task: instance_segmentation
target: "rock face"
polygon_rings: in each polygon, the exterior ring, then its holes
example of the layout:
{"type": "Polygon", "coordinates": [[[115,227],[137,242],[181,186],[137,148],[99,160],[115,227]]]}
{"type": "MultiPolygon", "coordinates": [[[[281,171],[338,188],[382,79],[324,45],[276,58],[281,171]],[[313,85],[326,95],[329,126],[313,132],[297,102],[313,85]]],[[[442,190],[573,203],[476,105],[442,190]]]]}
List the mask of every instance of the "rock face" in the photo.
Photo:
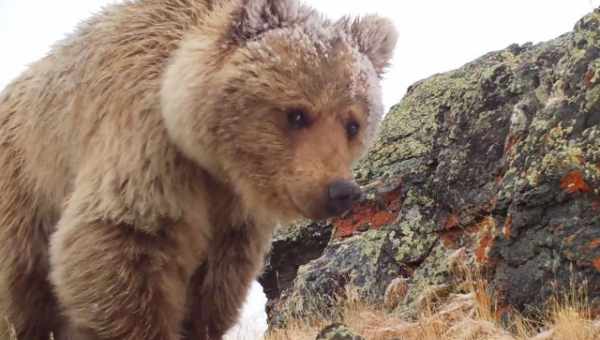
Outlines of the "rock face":
{"type": "MultiPolygon", "coordinates": [[[[332,237],[321,253],[312,260],[301,265],[293,282],[281,295],[273,294],[272,322],[281,321],[283,315],[305,316],[312,313],[332,311],[337,297],[352,291],[381,303],[388,283],[397,278],[408,279],[409,287],[405,299],[397,308],[411,309],[423,287],[443,286],[451,283],[449,255],[464,246],[468,261],[485,269],[491,286],[502,307],[515,307],[522,310],[543,303],[557,288],[566,287],[572,282],[585,288],[593,305],[600,309],[600,8],[579,21],[573,31],[547,43],[515,45],[501,51],[491,53],[452,72],[433,76],[412,86],[401,103],[393,108],[384,121],[379,138],[370,153],[355,170],[357,178],[369,194],[348,216],[332,221],[332,237]]],[[[275,249],[272,258],[280,257],[275,249]]]]}

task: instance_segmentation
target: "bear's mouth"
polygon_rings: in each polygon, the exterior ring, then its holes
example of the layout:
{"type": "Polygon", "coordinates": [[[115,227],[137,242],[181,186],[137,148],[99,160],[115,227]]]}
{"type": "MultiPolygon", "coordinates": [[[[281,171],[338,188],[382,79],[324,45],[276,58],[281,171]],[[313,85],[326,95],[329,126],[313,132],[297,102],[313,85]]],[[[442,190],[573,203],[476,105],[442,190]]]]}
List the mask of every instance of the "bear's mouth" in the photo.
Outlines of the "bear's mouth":
{"type": "Polygon", "coordinates": [[[316,204],[312,205],[315,209],[310,210],[310,205],[302,204],[296,200],[294,195],[286,188],[285,193],[287,196],[291,206],[295,211],[296,218],[301,217],[311,220],[316,221],[320,221],[325,220],[333,216],[324,208],[318,209],[316,204]]]}
{"type": "Polygon", "coordinates": [[[295,200],[294,195],[291,194],[288,188],[285,189],[285,194],[292,207],[295,211],[295,214],[301,217],[312,219],[312,214],[309,213],[303,209],[301,204],[300,204],[295,200]]]}

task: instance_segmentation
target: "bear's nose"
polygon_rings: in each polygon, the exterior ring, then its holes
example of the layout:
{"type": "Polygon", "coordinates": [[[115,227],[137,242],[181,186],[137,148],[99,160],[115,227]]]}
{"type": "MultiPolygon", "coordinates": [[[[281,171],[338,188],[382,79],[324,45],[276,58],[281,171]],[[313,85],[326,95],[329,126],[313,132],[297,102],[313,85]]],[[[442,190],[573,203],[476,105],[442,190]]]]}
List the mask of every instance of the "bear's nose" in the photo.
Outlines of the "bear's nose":
{"type": "Polygon", "coordinates": [[[328,211],[333,215],[339,215],[349,210],[355,201],[359,199],[361,195],[361,191],[358,185],[350,181],[344,180],[337,180],[329,185],[328,190],[328,211]]]}

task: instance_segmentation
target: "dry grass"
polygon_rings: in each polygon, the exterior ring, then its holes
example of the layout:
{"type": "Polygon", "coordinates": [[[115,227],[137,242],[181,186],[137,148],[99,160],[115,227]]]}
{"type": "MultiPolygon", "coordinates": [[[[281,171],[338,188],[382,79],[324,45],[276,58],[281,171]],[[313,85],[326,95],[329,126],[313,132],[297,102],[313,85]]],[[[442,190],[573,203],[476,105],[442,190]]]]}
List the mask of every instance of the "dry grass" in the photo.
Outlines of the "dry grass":
{"type": "MultiPolygon", "coordinates": [[[[455,270],[455,274],[461,281],[462,294],[436,295],[437,289],[423,290],[423,299],[417,320],[408,320],[397,314],[387,312],[383,306],[365,303],[355,291],[347,291],[340,307],[341,322],[368,340],[562,340],[593,340],[600,339],[600,320],[593,321],[590,306],[585,291],[585,285],[572,284],[566,293],[551,300],[545,310],[540,310],[536,320],[528,319],[517,313],[511,313],[509,320],[499,321],[497,304],[490,294],[485,280],[465,267],[460,267],[455,270]]],[[[286,328],[272,331],[264,340],[314,340],[320,331],[331,322],[316,316],[309,320],[291,320],[286,328]]],[[[17,340],[13,329],[9,327],[7,336],[0,336],[0,340],[17,340]]]]}
{"type": "Polygon", "coordinates": [[[577,340],[600,339],[600,320],[592,322],[592,313],[587,296],[585,293],[587,286],[585,283],[579,286],[572,282],[569,291],[563,295],[561,299],[555,299],[551,302],[546,315],[546,319],[551,326],[548,338],[555,340],[577,340]]]}
{"type": "MultiPolygon", "coordinates": [[[[600,339],[600,321],[592,322],[588,300],[582,290],[572,283],[570,291],[552,300],[544,310],[540,310],[535,321],[524,317],[517,313],[509,313],[510,317],[501,322],[498,316],[498,309],[494,299],[488,292],[487,284],[481,277],[463,267],[456,272],[463,280],[463,294],[452,294],[442,299],[434,299],[427,297],[416,321],[409,321],[394,313],[387,313],[383,307],[369,304],[358,299],[356,294],[348,293],[349,299],[341,306],[343,323],[368,340],[437,340],[441,339],[456,340],[588,340],[600,339]]],[[[265,340],[314,340],[320,330],[326,326],[326,321],[319,319],[307,321],[293,320],[286,329],[273,330],[265,340]]]]}

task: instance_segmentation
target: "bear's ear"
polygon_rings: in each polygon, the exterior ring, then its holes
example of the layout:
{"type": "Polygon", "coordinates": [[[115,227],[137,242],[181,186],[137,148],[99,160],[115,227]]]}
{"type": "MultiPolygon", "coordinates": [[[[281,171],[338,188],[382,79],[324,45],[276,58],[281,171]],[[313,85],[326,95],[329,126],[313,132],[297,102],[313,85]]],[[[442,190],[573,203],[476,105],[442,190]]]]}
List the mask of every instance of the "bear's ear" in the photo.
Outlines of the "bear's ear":
{"type": "Polygon", "coordinates": [[[346,17],[341,19],[335,24],[349,34],[352,40],[358,48],[358,50],[369,58],[379,76],[383,74],[390,61],[391,61],[398,37],[397,31],[391,20],[375,15],[371,15],[360,18],[353,19],[346,17]]]}
{"type": "Polygon", "coordinates": [[[233,35],[234,39],[240,42],[251,40],[270,30],[288,26],[294,23],[298,18],[300,9],[297,0],[241,0],[239,10],[236,14],[238,18],[234,18],[233,35]]]}

